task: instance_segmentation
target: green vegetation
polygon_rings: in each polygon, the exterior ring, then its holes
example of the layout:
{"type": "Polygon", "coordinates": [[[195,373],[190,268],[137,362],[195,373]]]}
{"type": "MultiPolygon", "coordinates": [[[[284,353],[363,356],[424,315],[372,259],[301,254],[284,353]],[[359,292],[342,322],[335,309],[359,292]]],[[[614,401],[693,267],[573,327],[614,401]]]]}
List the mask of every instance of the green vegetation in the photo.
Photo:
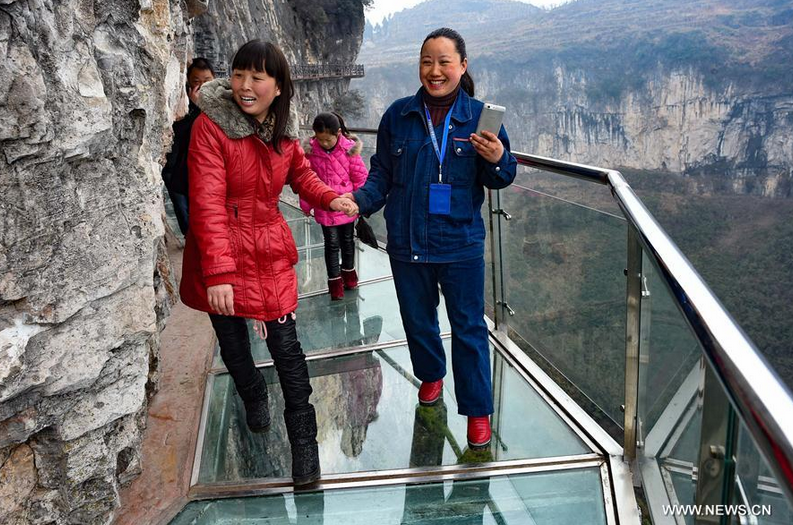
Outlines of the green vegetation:
{"type": "Polygon", "coordinates": [[[789,386],[793,389],[793,354],[790,349],[793,338],[793,326],[790,322],[790,309],[793,304],[793,239],[793,200],[729,194],[691,195],[679,190],[679,185],[691,182],[708,185],[707,177],[702,176],[693,181],[668,174],[640,172],[627,172],[628,180],[653,214],[697,269],[725,306],[789,386]]]}

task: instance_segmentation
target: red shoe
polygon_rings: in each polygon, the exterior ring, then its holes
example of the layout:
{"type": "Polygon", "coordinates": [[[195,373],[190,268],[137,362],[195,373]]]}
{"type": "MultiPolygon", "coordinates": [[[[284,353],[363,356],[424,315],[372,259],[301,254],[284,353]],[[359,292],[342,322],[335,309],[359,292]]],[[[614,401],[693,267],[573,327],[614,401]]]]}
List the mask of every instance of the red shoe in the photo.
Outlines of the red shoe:
{"type": "Polygon", "coordinates": [[[468,416],[468,422],[467,439],[469,447],[474,448],[483,448],[490,444],[491,440],[491,430],[489,416],[474,417],[468,416]]]}
{"type": "Polygon", "coordinates": [[[437,403],[441,396],[443,385],[443,380],[442,379],[432,382],[422,382],[420,387],[418,396],[419,398],[419,403],[424,406],[431,406],[437,403]]]}
{"type": "Polygon", "coordinates": [[[344,289],[351,290],[357,288],[358,284],[358,278],[357,273],[355,269],[347,270],[342,268],[341,273],[344,284],[344,289]]]}
{"type": "Polygon", "coordinates": [[[336,277],[328,280],[328,284],[331,300],[339,300],[343,299],[344,295],[344,288],[343,283],[341,277],[336,277]]]}

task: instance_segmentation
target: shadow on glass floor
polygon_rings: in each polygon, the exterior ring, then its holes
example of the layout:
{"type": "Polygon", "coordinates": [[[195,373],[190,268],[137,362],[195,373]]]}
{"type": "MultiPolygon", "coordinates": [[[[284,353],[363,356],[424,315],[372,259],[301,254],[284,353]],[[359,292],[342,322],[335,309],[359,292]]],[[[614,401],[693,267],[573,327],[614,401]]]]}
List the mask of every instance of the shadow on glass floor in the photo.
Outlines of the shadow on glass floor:
{"type": "MultiPolygon", "coordinates": [[[[314,392],[312,399],[317,411],[318,437],[323,475],[448,465],[470,461],[474,462],[542,458],[588,454],[592,452],[567,424],[498,352],[493,351],[494,391],[499,393],[494,419],[494,439],[487,458],[466,455],[466,417],[458,415],[452,373],[446,375],[442,404],[431,408],[420,407],[417,402],[418,381],[412,376],[408,349],[403,346],[308,362],[314,392]]],[[[286,478],[291,471],[291,458],[283,420],[283,397],[272,366],[263,369],[270,388],[270,406],[273,422],[269,432],[254,435],[246,427],[243,406],[227,374],[217,374],[212,380],[198,483],[239,482],[263,478],[286,478]]],[[[450,341],[444,340],[448,357],[450,341]]]]}
{"type": "Polygon", "coordinates": [[[605,525],[606,521],[599,469],[590,467],[565,471],[511,475],[471,480],[458,480],[418,485],[398,485],[359,489],[339,489],[317,492],[246,498],[191,502],[177,517],[171,525],[193,525],[247,523],[267,524],[328,525],[386,524],[403,525],[485,524],[496,523],[539,525],[605,525]]]}

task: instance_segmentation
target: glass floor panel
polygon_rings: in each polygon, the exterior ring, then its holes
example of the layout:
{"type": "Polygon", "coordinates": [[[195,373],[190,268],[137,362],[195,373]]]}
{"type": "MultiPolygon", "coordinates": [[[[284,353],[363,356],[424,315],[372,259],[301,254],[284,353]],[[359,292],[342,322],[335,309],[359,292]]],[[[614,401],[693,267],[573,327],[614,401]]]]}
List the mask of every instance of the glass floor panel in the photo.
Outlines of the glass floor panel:
{"type": "MultiPolygon", "coordinates": [[[[311,361],[309,367],[314,392],[312,399],[317,411],[318,437],[323,475],[368,471],[452,465],[462,462],[540,458],[585,454],[592,452],[542,398],[497,351],[493,353],[495,391],[502,391],[501,404],[495,407],[493,450],[472,457],[466,453],[466,418],[457,414],[452,373],[446,375],[442,403],[434,407],[420,407],[417,402],[418,381],[412,377],[408,349],[403,347],[311,361]]],[[[291,458],[283,420],[283,398],[273,366],[262,369],[270,387],[270,406],[273,422],[269,432],[258,434],[249,432],[245,423],[244,408],[227,373],[216,375],[212,384],[198,483],[205,484],[291,476],[291,458]]],[[[444,340],[448,358],[450,341],[444,340]]]]}
{"type": "MultiPolygon", "coordinates": [[[[298,290],[301,295],[328,289],[327,273],[324,258],[324,246],[300,249],[298,262],[295,268],[298,279],[298,290]]],[[[356,267],[360,281],[391,276],[391,269],[388,255],[384,251],[376,250],[362,243],[356,242],[356,267]]]]}
{"type": "Polygon", "coordinates": [[[419,485],[399,485],[370,488],[343,489],[283,495],[192,502],[172,521],[172,525],[194,525],[255,523],[261,525],[279,524],[318,525],[381,525],[508,524],[535,525],[606,525],[602,485],[597,467],[564,471],[501,476],[472,480],[459,480],[419,485]]]}
{"type": "MultiPolygon", "coordinates": [[[[297,326],[298,338],[305,354],[331,348],[341,348],[393,341],[404,340],[406,336],[399,311],[393,281],[389,280],[362,285],[356,290],[346,290],[344,299],[339,301],[331,301],[327,294],[300,299],[297,313],[297,326]]],[[[251,349],[255,362],[271,359],[265,343],[254,333],[249,323],[249,332],[251,343],[251,349]]],[[[446,311],[442,295],[439,307],[439,322],[441,332],[449,332],[450,326],[446,311]]],[[[214,366],[219,368],[223,366],[219,353],[219,348],[216,344],[214,366]]]]}

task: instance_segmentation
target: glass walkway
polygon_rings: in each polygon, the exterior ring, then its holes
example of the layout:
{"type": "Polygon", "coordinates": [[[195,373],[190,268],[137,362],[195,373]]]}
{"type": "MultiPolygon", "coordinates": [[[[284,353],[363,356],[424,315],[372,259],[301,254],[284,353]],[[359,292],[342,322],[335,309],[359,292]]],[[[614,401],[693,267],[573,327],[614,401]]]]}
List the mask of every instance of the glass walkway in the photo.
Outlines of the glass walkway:
{"type": "MultiPolygon", "coordinates": [[[[413,375],[386,253],[360,244],[357,251],[360,287],[332,303],[327,295],[321,228],[287,201],[281,205],[300,252],[298,334],[308,359],[317,416],[322,478],[318,484],[295,493],[289,477],[291,458],[282,414],[284,402],[265,342],[252,338],[254,357],[270,385],[271,429],[262,435],[248,432],[242,403],[218,355],[208,375],[188,503],[171,524],[291,523],[296,524],[606,524],[793,523],[793,398],[617,172],[518,154],[521,166],[515,186],[491,194],[482,211],[489,232],[487,289],[494,404],[493,441],[488,451],[467,450],[465,418],[457,413],[452,374],[446,376],[441,404],[422,408],[417,401],[418,381],[413,375]],[[738,504],[752,516],[729,517],[704,514],[738,504]],[[703,504],[699,512],[670,513],[666,505],[703,504]]],[[[449,323],[443,305],[439,308],[443,341],[450,351],[449,323]]],[[[384,227],[379,213],[370,220],[384,244],[384,227]]]]}

